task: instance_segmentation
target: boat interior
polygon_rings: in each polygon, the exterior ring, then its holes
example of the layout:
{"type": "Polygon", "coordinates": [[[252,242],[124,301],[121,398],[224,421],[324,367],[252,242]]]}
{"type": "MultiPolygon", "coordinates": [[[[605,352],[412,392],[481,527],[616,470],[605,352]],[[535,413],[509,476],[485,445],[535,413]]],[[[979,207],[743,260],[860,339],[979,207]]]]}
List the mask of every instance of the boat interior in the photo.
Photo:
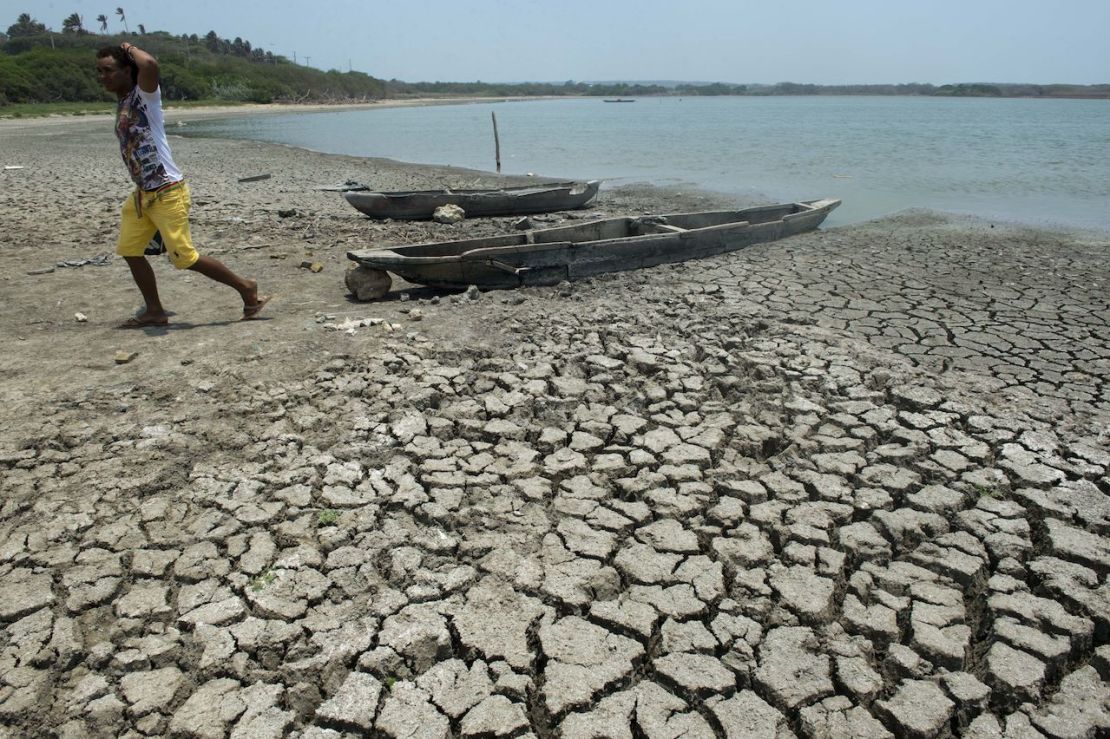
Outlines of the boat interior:
{"type": "Polygon", "coordinates": [[[534,245],[550,243],[582,242],[668,234],[680,234],[686,231],[742,223],[756,225],[780,220],[790,215],[812,211],[812,207],[803,202],[755,207],[734,211],[721,211],[607,219],[547,229],[534,230],[498,236],[447,242],[399,246],[387,250],[396,254],[411,257],[431,257],[455,255],[476,249],[534,245]]]}

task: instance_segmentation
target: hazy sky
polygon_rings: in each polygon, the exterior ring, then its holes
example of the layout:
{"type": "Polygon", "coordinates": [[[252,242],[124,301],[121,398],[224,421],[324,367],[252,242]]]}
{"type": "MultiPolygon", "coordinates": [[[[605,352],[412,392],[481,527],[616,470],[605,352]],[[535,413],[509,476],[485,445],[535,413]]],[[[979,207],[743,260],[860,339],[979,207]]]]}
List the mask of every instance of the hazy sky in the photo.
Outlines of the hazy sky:
{"type": "Polygon", "coordinates": [[[114,3],[122,3],[130,27],[202,35],[213,29],[223,38],[241,37],[257,46],[316,67],[361,70],[379,78],[419,81],[679,80],[772,83],[785,81],[827,84],[922,82],[941,84],[957,82],[1110,83],[1110,0],[795,0],[786,3],[745,0],[296,0],[0,0],[0,29],[6,29],[22,11],[59,31],[65,16],[78,11],[88,28],[98,30],[97,15],[108,15],[110,32],[122,28],[114,3]]]}

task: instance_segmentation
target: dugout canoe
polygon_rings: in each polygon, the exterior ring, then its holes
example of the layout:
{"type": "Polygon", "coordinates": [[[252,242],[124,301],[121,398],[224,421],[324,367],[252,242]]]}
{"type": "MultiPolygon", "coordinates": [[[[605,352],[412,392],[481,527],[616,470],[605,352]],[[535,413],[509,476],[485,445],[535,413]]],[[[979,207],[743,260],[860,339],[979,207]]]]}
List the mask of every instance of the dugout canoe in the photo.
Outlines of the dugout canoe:
{"type": "Polygon", "coordinates": [[[454,189],[396,192],[373,192],[347,191],[342,195],[354,207],[369,217],[414,220],[431,218],[436,208],[450,203],[462,208],[467,217],[524,215],[582,208],[597,195],[600,181],[593,180],[586,182],[563,182],[491,189],[454,189]]]}
{"type": "Polygon", "coordinates": [[[560,227],[527,231],[493,237],[400,246],[348,253],[348,258],[366,269],[393,273],[409,282],[443,288],[461,288],[473,285],[488,289],[554,284],[609,272],[630,270],[716,255],[814,230],[841,201],[836,198],[753,207],[740,210],[685,213],[655,216],[613,218],[560,227]]]}

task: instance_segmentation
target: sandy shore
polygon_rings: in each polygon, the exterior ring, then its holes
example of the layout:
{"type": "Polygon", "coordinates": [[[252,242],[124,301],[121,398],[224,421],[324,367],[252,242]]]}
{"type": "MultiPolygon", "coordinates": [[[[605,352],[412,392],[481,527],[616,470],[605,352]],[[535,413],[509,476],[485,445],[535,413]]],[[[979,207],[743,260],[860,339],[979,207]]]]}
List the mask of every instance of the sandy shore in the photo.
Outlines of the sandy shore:
{"type": "MultiPolygon", "coordinates": [[[[192,183],[195,242],[277,296],[261,321],[241,323],[236,294],[159,261],[156,267],[172,326],[143,332],[113,328],[140,305],[124,264],[58,266],[112,253],[119,206],[128,189],[108,120],[1,121],[0,176],[0,338],[0,734],[76,736],[447,736],[1090,736],[1109,731],[1110,625],[1110,244],[1096,237],[1005,227],[923,212],[807,235],[722,257],[558,286],[464,297],[398,284],[383,302],[352,303],[341,283],[347,249],[507,231],[512,219],[481,219],[452,225],[369,222],[323,187],[354,179],[388,189],[497,182],[496,175],[317,154],[271,144],[174,138],[174,153],[192,183]],[[346,319],[373,319],[352,332],[332,329],[346,319]]],[[[543,217],[550,224],[588,216],[696,209],[723,204],[715,195],[641,188],[607,189],[592,210],[543,217]]]]}

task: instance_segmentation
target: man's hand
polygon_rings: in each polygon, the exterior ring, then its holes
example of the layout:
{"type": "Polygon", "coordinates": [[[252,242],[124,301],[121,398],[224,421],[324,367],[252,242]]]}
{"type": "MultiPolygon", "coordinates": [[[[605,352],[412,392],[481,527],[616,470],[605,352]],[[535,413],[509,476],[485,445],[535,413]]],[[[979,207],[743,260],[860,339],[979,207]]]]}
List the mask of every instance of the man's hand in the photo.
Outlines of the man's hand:
{"type": "Polygon", "coordinates": [[[130,43],[125,41],[120,44],[121,49],[138,68],[138,84],[141,90],[148,93],[153,93],[158,89],[159,81],[159,69],[157,60],[152,55],[130,43]]]}

